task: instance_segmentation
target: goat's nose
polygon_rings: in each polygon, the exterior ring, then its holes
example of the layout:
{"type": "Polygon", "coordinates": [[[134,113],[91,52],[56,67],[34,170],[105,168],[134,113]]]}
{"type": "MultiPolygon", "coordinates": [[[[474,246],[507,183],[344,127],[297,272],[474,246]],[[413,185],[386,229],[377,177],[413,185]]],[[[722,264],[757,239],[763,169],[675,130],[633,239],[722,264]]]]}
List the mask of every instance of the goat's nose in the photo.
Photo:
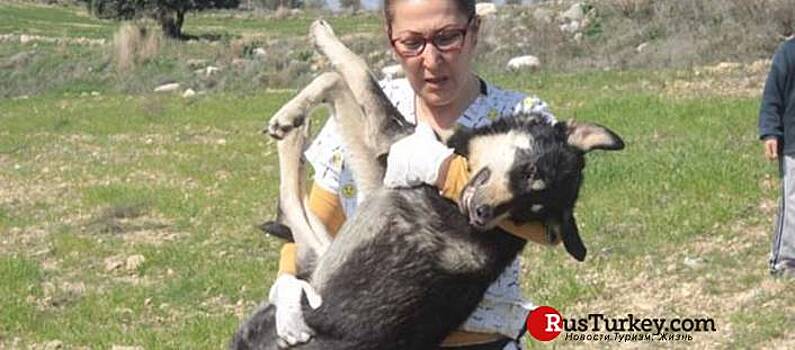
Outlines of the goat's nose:
{"type": "Polygon", "coordinates": [[[476,217],[482,220],[486,220],[491,218],[492,213],[492,209],[490,206],[486,205],[481,205],[477,207],[476,207],[475,211],[476,217]]]}

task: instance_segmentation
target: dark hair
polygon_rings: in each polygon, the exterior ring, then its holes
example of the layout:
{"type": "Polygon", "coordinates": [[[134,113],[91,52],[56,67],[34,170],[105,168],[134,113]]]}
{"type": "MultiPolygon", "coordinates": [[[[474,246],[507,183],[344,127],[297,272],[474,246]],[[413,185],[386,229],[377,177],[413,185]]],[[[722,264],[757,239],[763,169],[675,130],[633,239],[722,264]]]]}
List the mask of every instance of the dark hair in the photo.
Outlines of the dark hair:
{"type": "MultiPolygon", "coordinates": [[[[476,0],[455,0],[459,12],[464,15],[468,18],[472,18],[475,16],[476,10],[475,8],[476,0]]],[[[383,0],[383,8],[386,25],[390,27],[392,22],[394,18],[394,15],[392,7],[395,0],[383,0]]]]}

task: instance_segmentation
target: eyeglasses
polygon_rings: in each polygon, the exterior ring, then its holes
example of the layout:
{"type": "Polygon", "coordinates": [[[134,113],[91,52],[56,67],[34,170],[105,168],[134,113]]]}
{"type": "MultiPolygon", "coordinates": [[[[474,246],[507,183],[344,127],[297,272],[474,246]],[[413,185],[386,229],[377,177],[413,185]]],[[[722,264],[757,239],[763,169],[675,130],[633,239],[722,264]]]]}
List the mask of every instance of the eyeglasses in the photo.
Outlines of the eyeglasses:
{"type": "Polygon", "coordinates": [[[466,26],[462,29],[444,29],[436,33],[431,37],[414,35],[404,38],[393,39],[391,25],[388,29],[391,44],[398,54],[403,57],[413,57],[421,55],[429,42],[438,50],[442,52],[449,52],[459,50],[463,47],[468,29],[472,21],[472,17],[470,17],[467,22],[466,26]]]}

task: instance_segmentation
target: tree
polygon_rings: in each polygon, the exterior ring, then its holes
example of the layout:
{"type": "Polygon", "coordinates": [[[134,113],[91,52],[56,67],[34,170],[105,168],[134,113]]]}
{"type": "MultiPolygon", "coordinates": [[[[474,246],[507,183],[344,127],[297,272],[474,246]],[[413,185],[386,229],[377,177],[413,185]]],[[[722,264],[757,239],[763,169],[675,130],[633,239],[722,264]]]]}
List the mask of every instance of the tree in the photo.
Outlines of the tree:
{"type": "Polygon", "coordinates": [[[165,35],[172,38],[184,38],[182,31],[185,14],[190,11],[199,11],[214,8],[236,8],[241,0],[86,0],[91,11],[100,18],[121,19],[131,19],[143,17],[152,17],[160,24],[165,35]]]}
{"type": "Polygon", "coordinates": [[[303,0],[244,0],[250,8],[258,8],[271,10],[275,10],[281,7],[286,8],[301,8],[305,5],[303,0]]]}
{"type": "Polygon", "coordinates": [[[325,0],[304,0],[303,4],[305,8],[311,8],[318,9],[323,8],[327,5],[325,0]]]}
{"type": "Polygon", "coordinates": [[[357,11],[362,8],[361,7],[361,0],[340,0],[339,2],[341,7],[353,11],[357,11]]]}

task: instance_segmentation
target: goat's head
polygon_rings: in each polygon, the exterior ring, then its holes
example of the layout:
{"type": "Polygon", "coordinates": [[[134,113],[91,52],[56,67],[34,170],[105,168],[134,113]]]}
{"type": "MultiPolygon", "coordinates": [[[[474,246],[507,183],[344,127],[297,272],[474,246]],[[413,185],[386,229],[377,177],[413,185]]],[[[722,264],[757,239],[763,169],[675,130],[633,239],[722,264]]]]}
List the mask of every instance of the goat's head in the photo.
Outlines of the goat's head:
{"type": "Polygon", "coordinates": [[[568,252],[578,260],[584,260],[586,251],[579,235],[573,211],[581,183],[584,164],[584,154],[594,149],[621,150],[625,145],[618,135],[606,128],[595,124],[567,121],[551,125],[538,115],[522,114],[500,120],[487,127],[468,131],[461,131],[452,137],[449,143],[456,148],[457,152],[466,156],[472,176],[462,192],[459,202],[460,208],[474,227],[485,230],[493,228],[501,220],[509,218],[517,222],[544,220],[550,242],[562,239],[568,252]]]}

